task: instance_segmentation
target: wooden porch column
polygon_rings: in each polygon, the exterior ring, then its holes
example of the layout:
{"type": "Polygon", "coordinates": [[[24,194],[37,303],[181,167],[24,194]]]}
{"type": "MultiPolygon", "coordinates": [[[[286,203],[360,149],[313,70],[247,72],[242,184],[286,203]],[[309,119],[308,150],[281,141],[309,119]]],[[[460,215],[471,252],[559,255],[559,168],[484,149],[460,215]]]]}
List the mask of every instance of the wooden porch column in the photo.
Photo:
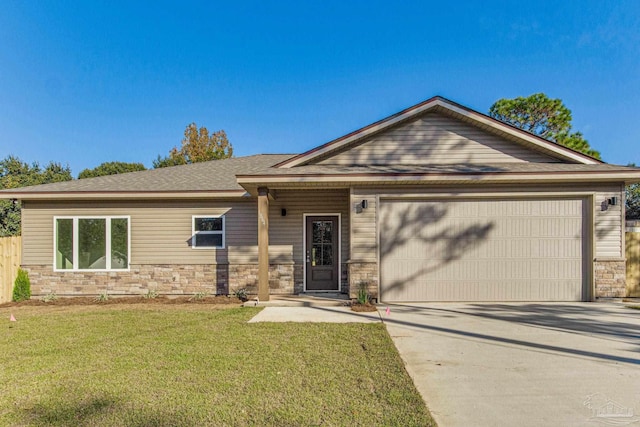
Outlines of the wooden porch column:
{"type": "Polygon", "coordinates": [[[258,269],[258,298],[263,301],[269,301],[269,253],[268,249],[269,243],[269,190],[265,187],[258,187],[258,269]]]}

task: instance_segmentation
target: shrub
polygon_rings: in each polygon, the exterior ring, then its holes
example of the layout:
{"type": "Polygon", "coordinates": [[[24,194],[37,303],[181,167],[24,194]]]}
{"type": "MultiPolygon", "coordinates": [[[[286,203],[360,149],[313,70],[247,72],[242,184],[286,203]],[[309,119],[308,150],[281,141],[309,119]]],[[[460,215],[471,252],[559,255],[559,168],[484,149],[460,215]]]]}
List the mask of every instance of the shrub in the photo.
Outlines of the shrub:
{"type": "Polygon", "coordinates": [[[242,301],[247,301],[248,299],[248,292],[246,288],[243,288],[235,290],[234,295],[234,296],[242,301]]]}
{"type": "Polygon", "coordinates": [[[42,300],[42,301],[47,302],[52,302],[57,300],[58,298],[58,296],[53,292],[51,292],[43,297],[42,300]]]}
{"type": "Polygon", "coordinates": [[[154,290],[150,290],[152,289],[148,290],[147,294],[145,294],[142,296],[146,299],[154,299],[158,297],[160,295],[154,290]]]}
{"type": "Polygon", "coordinates": [[[30,280],[26,271],[19,268],[17,276],[14,283],[13,294],[12,300],[15,302],[19,302],[21,301],[30,299],[31,295],[30,280]]]}
{"type": "Polygon", "coordinates": [[[360,282],[358,286],[357,301],[359,304],[364,304],[362,305],[369,303],[370,299],[370,296],[368,292],[368,287],[366,282],[362,281],[363,282],[360,282]]]}
{"type": "Polygon", "coordinates": [[[206,297],[206,293],[204,292],[198,292],[193,295],[193,296],[189,298],[190,301],[195,300],[199,301],[204,299],[206,297]]]}
{"type": "Polygon", "coordinates": [[[104,292],[96,297],[95,301],[100,302],[105,302],[109,300],[110,298],[107,291],[104,292]]]}

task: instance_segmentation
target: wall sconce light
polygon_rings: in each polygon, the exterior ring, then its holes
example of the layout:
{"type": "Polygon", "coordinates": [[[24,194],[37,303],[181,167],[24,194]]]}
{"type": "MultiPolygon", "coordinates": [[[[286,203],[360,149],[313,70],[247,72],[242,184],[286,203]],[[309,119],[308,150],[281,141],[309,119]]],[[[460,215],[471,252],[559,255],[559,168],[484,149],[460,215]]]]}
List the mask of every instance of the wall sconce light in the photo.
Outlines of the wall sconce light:
{"type": "Polygon", "coordinates": [[[368,206],[368,201],[365,199],[361,201],[360,205],[362,209],[366,209],[368,206]]]}
{"type": "Polygon", "coordinates": [[[282,208],[281,211],[281,216],[284,217],[287,215],[287,211],[286,208],[282,208]]]}
{"type": "Polygon", "coordinates": [[[616,206],[618,203],[618,197],[614,197],[616,196],[607,199],[607,204],[612,206],[616,206]]]}

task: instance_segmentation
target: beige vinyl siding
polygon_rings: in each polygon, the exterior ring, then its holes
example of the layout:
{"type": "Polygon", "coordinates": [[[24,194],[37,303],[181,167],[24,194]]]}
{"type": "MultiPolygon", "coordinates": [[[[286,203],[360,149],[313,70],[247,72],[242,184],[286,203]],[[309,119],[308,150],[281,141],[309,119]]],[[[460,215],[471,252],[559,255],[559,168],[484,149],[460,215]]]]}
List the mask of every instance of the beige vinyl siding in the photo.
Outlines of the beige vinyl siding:
{"type": "MultiPolygon", "coordinates": [[[[228,259],[230,264],[258,264],[259,260],[258,255],[258,248],[257,244],[252,246],[231,246],[227,247],[228,251],[228,259]]],[[[292,253],[292,245],[269,245],[269,260],[270,264],[289,264],[293,263],[292,253]]]]}
{"type": "Polygon", "coordinates": [[[341,214],[341,263],[347,262],[349,255],[349,246],[348,242],[349,232],[349,190],[321,190],[297,191],[277,190],[274,200],[270,201],[269,224],[269,245],[293,245],[293,258],[295,263],[302,265],[304,256],[303,241],[303,214],[337,213],[341,214]],[[286,209],[286,216],[281,215],[282,209],[286,209]]]}
{"type": "Polygon", "coordinates": [[[351,256],[350,260],[356,262],[377,262],[377,241],[376,216],[378,207],[377,204],[378,201],[375,192],[368,191],[360,189],[352,189],[350,198],[352,215],[351,220],[350,238],[351,244],[351,256]],[[359,209],[358,207],[362,202],[362,200],[367,200],[367,209],[359,209]]]}
{"type": "Polygon", "coordinates": [[[497,198],[493,199],[468,199],[420,201],[386,200],[380,203],[380,221],[381,294],[384,301],[579,301],[586,297],[584,276],[588,276],[585,261],[583,239],[586,228],[583,221],[586,199],[546,199],[497,198]]]}
{"type": "MultiPolygon", "coordinates": [[[[225,215],[225,247],[257,246],[257,202],[254,197],[241,200],[172,202],[75,202],[71,203],[27,202],[23,205],[24,265],[48,265],[53,263],[53,216],[127,215],[131,217],[131,264],[202,264],[227,262],[227,249],[193,249],[187,244],[192,234],[192,215],[225,215]]],[[[349,257],[349,190],[299,191],[280,191],[276,192],[276,200],[270,201],[270,246],[293,246],[294,262],[301,264],[303,260],[303,214],[326,213],[341,213],[342,241],[341,249],[342,263],[349,257]],[[281,208],[287,208],[287,216],[281,217],[281,208]]]]}
{"type": "Polygon", "coordinates": [[[387,131],[371,137],[361,144],[319,161],[318,164],[329,165],[373,165],[404,164],[408,165],[437,164],[479,164],[529,162],[557,162],[559,160],[486,132],[469,124],[435,113],[429,113],[410,121],[400,124],[387,131]]]}
{"type": "Polygon", "coordinates": [[[598,191],[595,197],[594,209],[596,249],[595,258],[611,258],[618,259],[624,257],[624,214],[623,210],[624,196],[624,185],[612,185],[610,189],[598,191]],[[618,197],[618,204],[615,206],[610,206],[605,202],[612,197],[618,197]]]}
{"type": "Polygon", "coordinates": [[[137,202],[24,202],[22,213],[23,217],[24,256],[23,265],[48,265],[53,263],[53,217],[58,216],[125,215],[130,216],[131,242],[131,250],[130,263],[135,264],[210,264],[226,262],[226,249],[193,249],[187,244],[192,235],[192,215],[225,215],[225,246],[257,245],[257,223],[256,216],[257,208],[255,199],[246,200],[137,202]]]}

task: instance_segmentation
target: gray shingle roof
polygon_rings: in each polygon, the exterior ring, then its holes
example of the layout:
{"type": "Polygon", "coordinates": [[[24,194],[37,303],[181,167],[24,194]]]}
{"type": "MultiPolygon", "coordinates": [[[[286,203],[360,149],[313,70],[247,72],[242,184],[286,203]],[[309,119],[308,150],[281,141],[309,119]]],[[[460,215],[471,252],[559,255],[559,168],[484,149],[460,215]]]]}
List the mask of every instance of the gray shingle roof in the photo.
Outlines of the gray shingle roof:
{"type": "Polygon", "coordinates": [[[304,176],[321,181],[324,177],[343,176],[345,182],[351,181],[349,177],[370,176],[374,179],[385,176],[411,175],[436,176],[458,175],[465,176],[524,174],[559,177],[574,173],[601,173],[610,174],[623,173],[636,182],[640,180],[640,169],[607,164],[521,163],[430,165],[362,165],[340,166],[318,165],[301,166],[290,168],[277,168],[273,166],[292,157],[292,154],[262,154],[158,169],[26,187],[0,191],[0,198],[21,197],[29,198],[36,195],[47,194],[57,198],[69,195],[127,193],[132,197],[145,194],[183,193],[184,195],[201,192],[244,192],[247,183],[260,183],[262,177],[279,177],[283,179],[304,176]],[[238,184],[237,178],[241,178],[244,187],[238,184]]]}
{"type": "Polygon", "coordinates": [[[0,191],[0,197],[3,192],[26,193],[90,192],[94,193],[107,192],[183,192],[243,190],[237,183],[235,175],[245,173],[255,173],[263,171],[273,165],[292,157],[291,154],[264,154],[220,160],[135,172],[47,184],[0,191]]]}

